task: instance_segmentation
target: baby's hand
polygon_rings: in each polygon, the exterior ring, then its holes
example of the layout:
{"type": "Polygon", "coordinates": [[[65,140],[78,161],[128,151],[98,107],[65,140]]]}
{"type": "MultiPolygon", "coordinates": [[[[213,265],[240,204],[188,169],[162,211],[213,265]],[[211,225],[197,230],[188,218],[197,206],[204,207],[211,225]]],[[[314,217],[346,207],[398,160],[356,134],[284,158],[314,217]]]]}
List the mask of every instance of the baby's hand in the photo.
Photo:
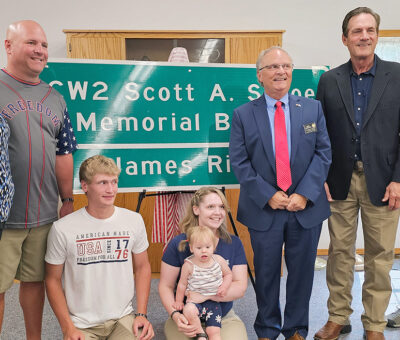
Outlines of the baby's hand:
{"type": "Polygon", "coordinates": [[[218,288],[217,295],[217,296],[222,297],[224,297],[226,295],[228,288],[229,287],[225,287],[222,285],[218,288]]]}
{"type": "Polygon", "coordinates": [[[181,311],[183,309],[184,305],[184,303],[183,302],[179,302],[175,301],[172,306],[175,310],[181,311]]]}

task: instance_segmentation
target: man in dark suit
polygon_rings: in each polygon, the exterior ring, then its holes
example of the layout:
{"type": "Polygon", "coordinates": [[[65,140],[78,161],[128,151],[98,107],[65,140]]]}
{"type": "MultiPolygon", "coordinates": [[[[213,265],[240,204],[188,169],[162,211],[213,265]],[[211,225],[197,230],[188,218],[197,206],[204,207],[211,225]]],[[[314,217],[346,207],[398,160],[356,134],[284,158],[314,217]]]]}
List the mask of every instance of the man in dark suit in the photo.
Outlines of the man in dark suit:
{"type": "Polygon", "coordinates": [[[249,228],[254,256],[254,262],[256,277],[256,293],[258,312],[254,327],[259,339],[276,339],[282,332],[286,339],[303,340],[307,337],[309,302],[312,286],[316,253],[322,223],[330,214],[329,205],[323,187],[331,160],[330,144],[321,105],[318,101],[288,94],[291,83],[293,66],[291,57],[281,47],[274,47],[260,53],[257,63],[257,77],[265,92],[261,97],[235,109],[232,121],[230,143],[230,158],[233,170],[240,184],[240,194],[237,219],[249,228]],[[283,244],[285,247],[285,260],[288,271],[284,320],[282,324],[279,300],[280,276],[283,244]]]}
{"type": "Polygon", "coordinates": [[[377,42],[380,16],[367,7],[359,7],[349,12],[344,19],[342,40],[350,53],[350,61],[322,75],[318,87],[317,98],[321,101],[332,146],[332,163],[325,188],[332,212],[329,222],[330,244],[327,268],[327,283],[330,293],[328,301],[329,321],[315,334],[315,339],[324,340],[337,339],[340,335],[351,331],[349,319],[352,312],[351,308],[355,258],[355,244],[358,222],[358,217],[360,210],[365,244],[365,276],[362,294],[364,312],[361,317],[367,340],[384,339],[383,331],[386,325],[384,314],[391,294],[391,283],[389,273],[393,263],[395,238],[398,224],[400,200],[400,160],[399,156],[400,108],[400,64],[381,60],[374,53],[377,42]]]}

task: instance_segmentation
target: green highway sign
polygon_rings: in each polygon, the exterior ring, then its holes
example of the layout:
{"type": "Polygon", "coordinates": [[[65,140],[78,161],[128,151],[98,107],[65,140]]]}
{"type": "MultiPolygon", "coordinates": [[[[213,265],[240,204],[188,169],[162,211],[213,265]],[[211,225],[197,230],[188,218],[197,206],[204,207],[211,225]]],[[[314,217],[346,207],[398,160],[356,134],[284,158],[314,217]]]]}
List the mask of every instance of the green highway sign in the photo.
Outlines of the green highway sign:
{"type": "MultiPolygon", "coordinates": [[[[255,67],[251,65],[207,64],[178,64],[143,62],[66,60],[49,62],[41,77],[61,93],[65,98],[79,147],[74,156],[74,190],[79,191],[78,169],[83,160],[95,154],[101,154],[113,158],[121,168],[119,187],[121,192],[149,190],[173,190],[190,189],[205,185],[237,187],[237,182],[230,167],[228,148],[231,116],[236,107],[260,96],[263,90],[257,81],[255,67]]],[[[294,69],[291,93],[314,98],[319,78],[327,67],[294,69]]]]}

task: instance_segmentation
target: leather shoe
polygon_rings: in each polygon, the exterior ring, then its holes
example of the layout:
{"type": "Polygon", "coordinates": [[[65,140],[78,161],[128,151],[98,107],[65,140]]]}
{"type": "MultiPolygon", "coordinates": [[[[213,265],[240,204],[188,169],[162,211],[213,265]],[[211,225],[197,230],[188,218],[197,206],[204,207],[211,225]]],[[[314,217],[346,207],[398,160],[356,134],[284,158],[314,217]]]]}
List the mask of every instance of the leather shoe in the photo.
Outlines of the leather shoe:
{"type": "Polygon", "coordinates": [[[368,330],[364,332],[364,339],[369,340],[385,340],[385,338],[383,332],[374,331],[370,331],[368,330]]]}
{"type": "Polygon", "coordinates": [[[258,340],[270,340],[270,338],[258,338],[258,340]]]}
{"type": "Polygon", "coordinates": [[[305,338],[301,336],[298,332],[295,332],[295,334],[289,338],[286,339],[288,340],[305,340],[305,338]]]}
{"type": "Polygon", "coordinates": [[[328,321],[314,336],[314,340],[336,340],[342,334],[346,334],[351,332],[351,325],[343,325],[330,321],[328,321]]]}

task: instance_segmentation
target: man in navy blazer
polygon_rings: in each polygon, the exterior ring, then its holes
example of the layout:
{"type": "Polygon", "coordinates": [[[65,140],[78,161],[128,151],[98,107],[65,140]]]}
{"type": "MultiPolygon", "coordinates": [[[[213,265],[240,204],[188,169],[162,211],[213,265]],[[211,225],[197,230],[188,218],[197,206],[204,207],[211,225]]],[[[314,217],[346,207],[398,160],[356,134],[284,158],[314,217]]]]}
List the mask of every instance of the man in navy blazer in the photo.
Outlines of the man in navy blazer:
{"type": "Polygon", "coordinates": [[[381,60],[374,52],[378,39],[380,16],[368,7],[358,7],[347,13],[342,24],[342,42],[348,48],[350,56],[349,61],[323,74],[318,85],[317,98],[321,101],[326,119],[328,131],[332,145],[332,164],[327,178],[326,191],[331,206],[332,214],[328,222],[330,241],[326,278],[330,294],[328,301],[329,320],[313,337],[319,340],[335,340],[342,334],[350,332],[349,318],[353,311],[351,307],[355,257],[355,245],[360,212],[364,238],[364,281],[362,291],[362,297],[364,312],[361,317],[367,340],[383,340],[386,323],[385,316],[391,293],[391,282],[389,273],[393,264],[395,239],[398,225],[400,201],[400,64],[381,60]]]}
{"type": "Polygon", "coordinates": [[[261,52],[256,64],[258,80],[266,92],[261,97],[235,109],[232,121],[229,153],[233,170],[240,184],[240,194],[237,219],[248,227],[254,254],[254,262],[256,278],[256,293],[258,312],[254,326],[259,339],[276,339],[281,332],[286,339],[295,340],[305,339],[308,331],[309,298],[311,294],[316,254],[322,223],[330,214],[329,204],[325,195],[324,186],[331,160],[330,144],[321,105],[318,101],[288,94],[292,78],[293,63],[288,53],[279,47],[273,47],[261,52]],[[285,117],[287,147],[289,152],[291,185],[283,190],[277,185],[276,146],[275,114],[277,103],[282,106],[285,117]],[[279,300],[280,276],[283,245],[285,250],[285,260],[288,271],[286,290],[286,304],[282,323],[279,300]]]}

